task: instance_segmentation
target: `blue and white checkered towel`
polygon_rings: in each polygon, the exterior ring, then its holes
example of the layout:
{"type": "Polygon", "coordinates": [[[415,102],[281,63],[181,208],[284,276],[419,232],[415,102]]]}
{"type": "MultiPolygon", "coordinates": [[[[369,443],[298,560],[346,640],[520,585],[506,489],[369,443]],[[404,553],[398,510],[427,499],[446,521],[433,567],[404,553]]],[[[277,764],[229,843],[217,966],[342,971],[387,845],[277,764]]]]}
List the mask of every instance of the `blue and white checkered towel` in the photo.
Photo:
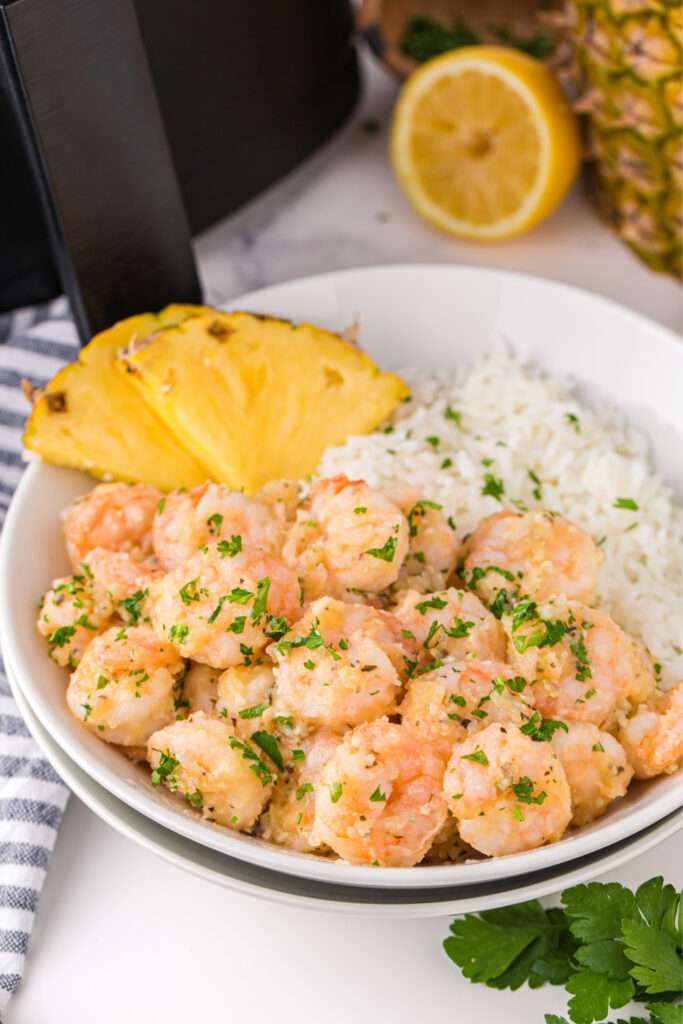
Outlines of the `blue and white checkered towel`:
{"type": "MultiPolygon", "coordinates": [[[[0,1014],[21,982],[34,919],[50,858],[69,793],[32,738],[12,696],[0,661],[0,1014]]],[[[21,378],[26,377],[35,385],[44,385],[63,363],[74,359],[78,349],[77,335],[64,298],[48,305],[0,317],[0,526],[23,469],[21,435],[28,408],[20,387],[21,378]]]]}

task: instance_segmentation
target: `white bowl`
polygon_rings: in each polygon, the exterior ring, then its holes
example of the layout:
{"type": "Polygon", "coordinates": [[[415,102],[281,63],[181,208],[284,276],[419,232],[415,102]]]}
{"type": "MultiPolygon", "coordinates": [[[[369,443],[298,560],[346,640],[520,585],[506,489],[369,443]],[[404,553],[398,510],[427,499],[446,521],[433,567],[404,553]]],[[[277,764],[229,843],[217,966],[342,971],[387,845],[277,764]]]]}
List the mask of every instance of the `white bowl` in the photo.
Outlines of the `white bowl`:
{"type": "Polygon", "coordinates": [[[478,912],[547,896],[617,869],[679,831],[683,828],[683,808],[632,836],[580,858],[517,878],[471,885],[395,890],[328,884],[265,869],[199,844],[163,827],[116,798],[76,765],[48,734],[35,716],[10,672],[9,680],[19,708],[42,751],[70,788],[93,812],[122,835],[192,875],[233,891],[283,905],[353,916],[400,919],[435,917],[478,912]]]}
{"type": "MultiPolygon", "coordinates": [[[[683,347],[674,334],[610,302],[565,286],[513,274],[447,266],[406,266],[339,272],[265,289],[236,301],[232,306],[317,323],[339,331],[355,319],[361,321],[363,346],[383,367],[397,367],[418,361],[426,369],[459,365],[486,350],[496,336],[504,336],[515,349],[549,371],[568,375],[579,381],[581,397],[590,403],[606,399],[619,405],[651,441],[653,461],[679,494],[683,496],[683,402],[683,347]]],[[[151,787],[147,772],[92,735],[70,715],[64,702],[65,674],[49,658],[35,631],[35,608],[51,579],[67,571],[58,513],[74,496],[92,487],[92,481],[82,474],[36,462],[27,470],[9,510],[0,550],[0,625],[5,661],[41,724],[67,755],[99,784],[140,813],[198,843],[259,866],[321,882],[393,889],[475,885],[542,870],[600,849],[635,834],[683,805],[683,772],[636,785],[598,821],[555,844],[529,852],[468,864],[408,868],[367,868],[288,851],[204,822],[169,792],[151,787]]]]}

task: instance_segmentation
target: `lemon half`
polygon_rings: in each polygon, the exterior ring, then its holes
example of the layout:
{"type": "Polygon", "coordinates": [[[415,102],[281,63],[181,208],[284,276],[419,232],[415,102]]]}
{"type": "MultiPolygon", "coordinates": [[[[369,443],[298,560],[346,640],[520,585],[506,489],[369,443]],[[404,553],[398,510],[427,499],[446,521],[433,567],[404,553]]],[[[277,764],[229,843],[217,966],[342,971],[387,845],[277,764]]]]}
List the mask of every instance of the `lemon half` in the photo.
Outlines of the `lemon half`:
{"type": "Polygon", "coordinates": [[[400,184],[414,207],[430,222],[454,236],[484,240],[499,240],[524,232],[549,214],[566,194],[579,168],[581,149],[577,121],[555,76],[546,66],[520,52],[499,46],[472,46],[449,52],[427,62],[411,75],[404,86],[395,109],[391,131],[391,159],[400,184]]]}

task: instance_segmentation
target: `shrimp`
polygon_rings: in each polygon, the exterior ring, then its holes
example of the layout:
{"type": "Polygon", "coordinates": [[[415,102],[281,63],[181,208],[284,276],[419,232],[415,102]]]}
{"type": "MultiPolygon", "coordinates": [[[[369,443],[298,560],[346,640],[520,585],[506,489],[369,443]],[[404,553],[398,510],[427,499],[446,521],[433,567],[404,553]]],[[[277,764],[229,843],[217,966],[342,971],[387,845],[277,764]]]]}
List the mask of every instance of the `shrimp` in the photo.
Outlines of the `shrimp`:
{"type": "Polygon", "coordinates": [[[151,778],[153,786],[163,783],[186,799],[190,805],[200,810],[204,819],[240,831],[249,831],[257,820],[272,791],[273,774],[257,753],[236,738],[229,721],[209,716],[198,710],[188,718],[173,723],[150,736],[147,745],[147,758],[153,770],[151,778]]]}
{"type": "Polygon", "coordinates": [[[448,590],[421,595],[412,589],[401,595],[399,602],[391,611],[419,644],[423,658],[433,661],[447,655],[461,660],[470,658],[481,659],[506,660],[506,640],[505,633],[499,621],[483,604],[478,597],[470,592],[449,588],[448,590]]]}
{"type": "Polygon", "coordinates": [[[255,496],[258,500],[274,509],[278,518],[284,522],[291,523],[295,520],[297,510],[300,500],[300,484],[297,480],[279,479],[266,482],[257,492],[255,496]]]}
{"type": "Polygon", "coordinates": [[[564,769],[571,792],[572,812],[572,825],[583,826],[604,814],[610,802],[624,795],[633,776],[633,770],[620,743],[610,734],[589,723],[569,722],[565,731],[559,729],[554,733],[551,744],[564,769]]]}
{"type": "Polygon", "coordinates": [[[104,548],[111,551],[125,551],[138,561],[147,558],[152,552],[152,526],[155,512],[162,495],[155,488],[140,484],[107,483],[98,485],[91,491],[75,500],[63,513],[63,529],[68,554],[74,570],[78,571],[86,556],[95,548],[104,548]]]}
{"type": "Polygon", "coordinates": [[[649,778],[661,774],[674,772],[683,760],[683,679],[666,692],[654,691],[646,702],[640,705],[632,717],[620,723],[617,735],[635,772],[637,778],[649,778]]]}
{"type": "Polygon", "coordinates": [[[176,685],[184,669],[184,663],[171,645],[161,642],[148,626],[124,628],[112,627],[91,642],[71,678],[67,691],[67,704],[74,715],[101,738],[108,742],[130,747],[144,745],[151,734],[174,720],[176,685]]]}
{"type": "Polygon", "coordinates": [[[308,504],[298,512],[296,521],[289,531],[283,550],[284,559],[302,578],[306,599],[310,601],[324,593],[343,600],[357,600],[358,596],[375,595],[395,583],[408,551],[408,523],[398,507],[381,493],[372,489],[363,481],[351,481],[343,475],[317,481],[312,487],[308,504]]]}
{"type": "Polygon", "coordinates": [[[444,767],[443,762],[428,744],[404,727],[381,718],[361,725],[348,732],[321,772],[315,795],[314,839],[325,844],[346,860],[354,864],[373,864],[392,867],[409,867],[421,862],[446,820],[446,804],[441,793],[444,767]]]}
{"type": "Polygon", "coordinates": [[[154,521],[153,537],[155,553],[164,570],[170,571],[183,565],[205,544],[215,541],[235,553],[244,548],[256,549],[261,552],[278,554],[283,540],[284,512],[255,498],[230,490],[223,485],[208,482],[188,491],[175,491],[163,500],[154,521]]]}
{"type": "Polygon", "coordinates": [[[320,730],[301,740],[299,745],[290,750],[287,760],[287,769],[273,793],[272,800],[262,820],[262,837],[268,841],[291,848],[299,852],[314,852],[322,850],[320,841],[315,839],[312,833],[315,808],[315,792],[322,769],[335,752],[341,742],[340,736],[328,730],[320,730]]]}
{"type": "Polygon", "coordinates": [[[493,722],[509,722],[520,726],[531,719],[534,711],[526,681],[515,674],[509,665],[495,661],[458,661],[448,658],[432,671],[415,677],[408,684],[405,697],[399,708],[402,723],[430,743],[432,747],[446,762],[449,758],[453,745],[478,732],[493,722]]]}
{"type": "Polygon", "coordinates": [[[560,840],[572,817],[570,788],[563,767],[549,743],[534,741],[513,726],[493,722],[479,733],[454,747],[445,772],[443,792],[447,805],[457,821],[461,838],[486,856],[501,856],[535,848],[560,840]]]}
{"type": "Polygon", "coordinates": [[[273,720],[271,701],[274,679],[272,663],[258,664],[247,666],[241,665],[227,669],[218,677],[217,688],[216,713],[232,721],[235,733],[241,739],[248,739],[258,730],[271,731],[273,720]]]}
{"type": "Polygon", "coordinates": [[[564,594],[568,598],[591,604],[595,601],[598,573],[604,557],[600,549],[586,532],[558,515],[544,510],[522,514],[506,509],[483,519],[466,543],[465,576],[488,605],[494,600],[502,589],[516,597],[521,593],[541,602],[554,595],[564,594]]]}
{"type": "Polygon", "coordinates": [[[409,547],[407,556],[401,567],[396,587],[411,588],[423,593],[444,588],[455,567],[459,549],[459,543],[453,530],[439,504],[424,498],[418,492],[404,484],[395,484],[388,488],[384,488],[383,493],[399,507],[407,519],[409,536],[409,547]]]}
{"type": "Polygon", "coordinates": [[[111,602],[107,599],[102,605],[94,593],[92,576],[86,564],[81,573],[55,580],[40,602],[37,624],[38,631],[48,640],[50,655],[57,664],[63,667],[76,668],[90,642],[107,628],[112,614],[111,602]]]}
{"type": "Polygon", "coordinates": [[[231,556],[214,543],[196,554],[186,563],[150,585],[148,606],[152,624],[158,635],[176,645],[182,656],[219,669],[250,663],[260,654],[273,637],[281,636],[299,613],[297,580],[292,571],[274,556],[245,551],[231,556]]]}
{"type": "Polygon", "coordinates": [[[402,636],[399,623],[391,614],[365,605],[353,605],[330,598],[322,598],[311,605],[292,633],[267,651],[276,661],[275,675],[276,683],[273,702],[275,713],[285,718],[291,716],[300,732],[324,727],[338,732],[394,711],[406,670],[406,657],[414,652],[413,643],[402,636]]]}
{"type": "Polygon", "coordinates": [[[520,601],[503,621],[509,635],[509,657],[519,674],[533,682],[532,690],[535,707],[545,718],[590,722],[600,727],[612,725],[617,713],[645,700],[655,684],[653,668],[645,651],[616,625],[607,613],[558,596],[540,606],[529,600],[520,601]]]}
{"type": "Polygon", "coordinates": [[[117,614],[130,625],[136,625],[141,621],[149,621],[145,607],[150,584],[160,576],[160,571],[149,564],[135,561],[128,552],[116,552],[101,548],[95,548],[86,557],[83,566],[89,568],[92,578],[93,592],[99,604],[104,607],[109,603],[112,615],[117,614]]]}
{"type": "Polygon", "coordinates": [[[198,663],[192,663],[189,668],[183,680],[183,689],[182,706],[187,708],[189,715],[199,710],[209,715],[215,714],[218,697],[218,681],[221,671],[198,663]]]}

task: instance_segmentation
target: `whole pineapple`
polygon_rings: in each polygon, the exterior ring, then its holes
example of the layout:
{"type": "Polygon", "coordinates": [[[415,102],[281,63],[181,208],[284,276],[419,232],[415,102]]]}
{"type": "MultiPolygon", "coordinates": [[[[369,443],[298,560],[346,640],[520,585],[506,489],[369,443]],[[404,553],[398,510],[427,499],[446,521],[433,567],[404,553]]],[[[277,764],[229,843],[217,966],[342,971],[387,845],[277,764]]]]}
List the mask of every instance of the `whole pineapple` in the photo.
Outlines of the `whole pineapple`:
{"type": "Polygon", "coordinates": [[[588,114],[589,152],[593,160],[593,179],[601,207],[613,223],[621,236],[650,267],[681,277],[683,230],[683,107],[682,60],[683,0],[568,0],[565,23],[572,44],[573,65],[578,78],[579,96],[576,107],[588,114]]]}

